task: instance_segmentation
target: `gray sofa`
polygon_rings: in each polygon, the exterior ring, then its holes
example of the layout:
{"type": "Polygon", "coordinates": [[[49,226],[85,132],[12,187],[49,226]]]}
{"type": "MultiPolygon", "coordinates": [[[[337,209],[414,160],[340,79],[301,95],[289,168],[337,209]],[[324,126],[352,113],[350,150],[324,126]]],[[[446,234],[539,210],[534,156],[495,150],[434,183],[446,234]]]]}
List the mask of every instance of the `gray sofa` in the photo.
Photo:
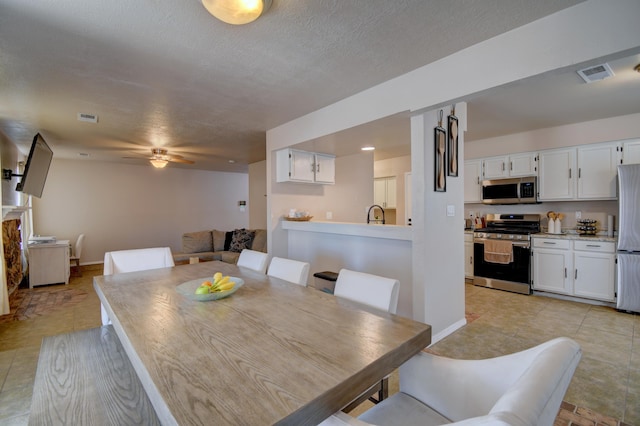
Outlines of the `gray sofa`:
{"type": "Polygon", "coordinates": [[[172,254],[176,264],[182,264],[189,263],[190,257],[198,257],[200,261],[220,260],[229,263],[236,263],[243,248],[247,248],[257,251],[266,252],[267,248],[267,232],[263,229],[256,229],[252,230],[243,228],[230,231],[221,231],[217,230],[192,232],[183,234],[182,239],[182,252],[172,254]]]}

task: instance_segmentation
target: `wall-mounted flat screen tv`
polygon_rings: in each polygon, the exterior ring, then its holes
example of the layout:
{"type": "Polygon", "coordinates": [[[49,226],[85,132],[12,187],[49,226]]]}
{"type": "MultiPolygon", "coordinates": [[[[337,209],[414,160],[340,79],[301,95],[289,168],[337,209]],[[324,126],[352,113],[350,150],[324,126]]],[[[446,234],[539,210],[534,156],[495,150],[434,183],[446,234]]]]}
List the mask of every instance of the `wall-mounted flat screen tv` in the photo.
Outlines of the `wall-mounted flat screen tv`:
{"type": "Polygon", "coordinates": [[[40,198],[42,194],[47,177],[53,155],[51,148],[47,144],[42,136],[38,133],[33,140],[22,177],[15,190],[20,191],[40,198]]]}

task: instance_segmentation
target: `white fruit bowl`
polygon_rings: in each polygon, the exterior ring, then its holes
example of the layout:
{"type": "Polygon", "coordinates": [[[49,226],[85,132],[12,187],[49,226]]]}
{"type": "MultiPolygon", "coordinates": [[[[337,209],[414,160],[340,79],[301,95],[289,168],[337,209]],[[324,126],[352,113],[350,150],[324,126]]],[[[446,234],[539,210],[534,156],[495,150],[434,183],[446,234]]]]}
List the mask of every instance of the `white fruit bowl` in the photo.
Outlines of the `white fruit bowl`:
{"type": "Polygon", "coordinates": [[[209,301],[222,299],[232,295],[234,293],[244,284],[244,280],[237,277],[229,277],[229,279],[235,283],[234,287],[230,290],[205,294],[195,294],[195,290],[205,281],[211,281],[212,277],[205,277],[203,278],[195,279],[181,284],[176,287],[176,291],[192,300],[199,301],[209,301]]]}

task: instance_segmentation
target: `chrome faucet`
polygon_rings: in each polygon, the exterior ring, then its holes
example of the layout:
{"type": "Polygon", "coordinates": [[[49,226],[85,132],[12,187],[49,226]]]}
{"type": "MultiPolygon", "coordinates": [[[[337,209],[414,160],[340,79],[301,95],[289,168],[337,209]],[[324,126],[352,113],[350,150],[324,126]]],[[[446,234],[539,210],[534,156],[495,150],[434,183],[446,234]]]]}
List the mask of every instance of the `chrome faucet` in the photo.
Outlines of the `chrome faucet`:
{"type": "Polygon", "coordinates": [[[384,209],[379,205],[372,205],[369,209],[367,215],[367,224],[371,223],[370,222],[370,214],[372,209],[376,208],[376,207],[380,209],[382,213],[382,224],[385,224],[385,216],[384,209]]]}

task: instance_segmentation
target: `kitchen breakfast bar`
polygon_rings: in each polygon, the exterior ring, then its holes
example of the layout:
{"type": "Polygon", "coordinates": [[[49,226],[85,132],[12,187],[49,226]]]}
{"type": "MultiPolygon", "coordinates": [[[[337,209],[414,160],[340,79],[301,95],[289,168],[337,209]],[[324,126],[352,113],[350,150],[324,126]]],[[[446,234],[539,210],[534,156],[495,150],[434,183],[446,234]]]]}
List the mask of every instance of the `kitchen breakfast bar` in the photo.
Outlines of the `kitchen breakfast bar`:
{"type": "Polygon", "coordinates": [[[95,277],[94,286],[112,321],[115,330],[162,424],[170,425],[205,424],[276,424],[315,425],[345,406],[412,356],[430,344],[432,327],[406,318],[373,310],[308,287],[296,285],[230,264],[215,261],[153,270],[95,277]],[[244,279],[244,285],[228,298],[207,302],[194,301],[175,290],[183,282],[210,277],[216,272],[244,279]]]}

